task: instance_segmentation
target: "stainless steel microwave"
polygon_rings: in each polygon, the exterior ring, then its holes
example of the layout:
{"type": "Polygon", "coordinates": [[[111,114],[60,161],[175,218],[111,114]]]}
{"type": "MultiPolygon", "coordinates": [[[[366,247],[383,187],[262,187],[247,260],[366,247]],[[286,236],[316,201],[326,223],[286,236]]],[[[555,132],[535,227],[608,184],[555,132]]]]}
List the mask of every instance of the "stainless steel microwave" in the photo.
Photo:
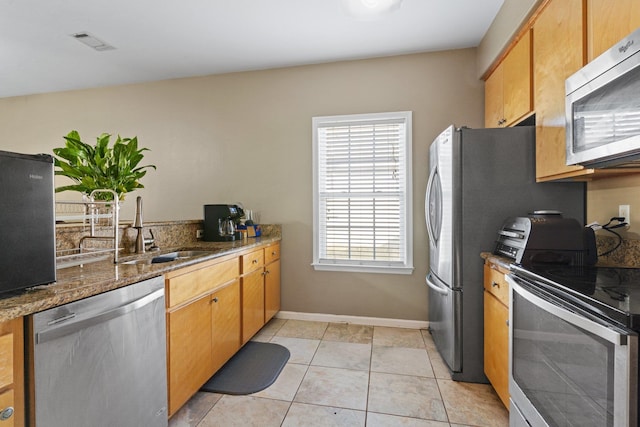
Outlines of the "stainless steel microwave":
{"type": "Polygon", "coordinates": [[[640,167],[640,28],[621,41],[585,66],[566,80],[566,165],[580,164],[592,168],[619,167],[640,167]]]}

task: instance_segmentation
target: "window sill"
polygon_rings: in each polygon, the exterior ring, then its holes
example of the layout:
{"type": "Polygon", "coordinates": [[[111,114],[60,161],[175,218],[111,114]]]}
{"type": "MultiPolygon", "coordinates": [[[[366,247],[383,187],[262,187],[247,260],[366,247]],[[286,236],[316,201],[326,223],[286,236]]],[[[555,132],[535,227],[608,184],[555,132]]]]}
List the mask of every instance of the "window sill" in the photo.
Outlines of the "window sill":
{"type": "Polygon", "coordinates": [[[412,266],[397,267],[391,266],[371,266],[355,265],[333,264],[323,264],[313,263],[312,265],[316,271],[326,271],[349,272],[366,273],[389,274],[396,274],[409,275],[413,273],[414,267],[412,266]]]}

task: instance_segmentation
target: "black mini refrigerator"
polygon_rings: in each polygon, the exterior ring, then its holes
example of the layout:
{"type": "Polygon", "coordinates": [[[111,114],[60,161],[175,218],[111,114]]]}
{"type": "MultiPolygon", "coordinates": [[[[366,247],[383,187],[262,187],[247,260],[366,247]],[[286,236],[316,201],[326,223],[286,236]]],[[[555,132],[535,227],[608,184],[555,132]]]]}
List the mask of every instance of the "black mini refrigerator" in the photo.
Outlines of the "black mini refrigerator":
{"type": "Polygon", "coordinates": [[[53,160],[52,156],[42,154],[38,155],[31,155],[0,151],[0,294],[33,286],[55,282],[56,278],[54,185],[53,160]]]}

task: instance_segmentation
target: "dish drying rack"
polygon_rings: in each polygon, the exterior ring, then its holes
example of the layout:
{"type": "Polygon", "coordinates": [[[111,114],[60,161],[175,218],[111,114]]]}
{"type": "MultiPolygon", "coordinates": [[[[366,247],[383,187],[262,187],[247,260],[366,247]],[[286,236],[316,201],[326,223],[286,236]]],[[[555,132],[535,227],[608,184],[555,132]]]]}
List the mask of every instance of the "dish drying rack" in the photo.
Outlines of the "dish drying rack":
{"type": "Polygon", "coordinates": [[[101,189],[92,191],[88,197],[84,196],[82,201],[56,201],[56,222],[71,223],[81,223],[90,233],[80,238],[77,248],[69,249],[61,249],[56,251],[56,258],[57,268],[63,268],[108,259],[112,254],[114,263],[118,263],[119,231],[119,205],[117,193],[112,190],[101,189]],[[113,198],[107,201],[95,200],[95,195],[99,193],[110,193],[113,198]],[[112,245],[103,245],[99,247],[87,247],[89,241],[112,242],[112,245]]]}

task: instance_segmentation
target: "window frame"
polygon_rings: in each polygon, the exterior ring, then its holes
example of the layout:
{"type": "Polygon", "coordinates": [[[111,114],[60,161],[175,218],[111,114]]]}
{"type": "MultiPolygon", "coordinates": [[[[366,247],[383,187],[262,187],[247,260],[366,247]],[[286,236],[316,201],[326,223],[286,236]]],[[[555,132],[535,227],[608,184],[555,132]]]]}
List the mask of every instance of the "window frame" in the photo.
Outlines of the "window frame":
{"type": "Polygon", "coordinates": [[[358,272],[396,274],[412,274],[414,269],[413,262],[413,230],[412,151],[412,111],[401,111],[399,112],[390,112],[325,116],[312,117],[313,151],[313,259],[312,265],[315,270],[327,271],[358,272]],[[405,183],[404,194],[404,213],[404,235],[399,237],[404,239],[404,246],[403,260],[395,262],[386,262],[364,260],[358,261],[344,261],[336,259],[320,259],[320,181],[320,158],[319,154],[320,144],[319,129],[330,125],[341,126],[356,125],[360,122],[384,121],[403,120],[405,127],[405,138],[399,145],[403,151],[405,159],[405,170],[403,171],[405,183]]]}

